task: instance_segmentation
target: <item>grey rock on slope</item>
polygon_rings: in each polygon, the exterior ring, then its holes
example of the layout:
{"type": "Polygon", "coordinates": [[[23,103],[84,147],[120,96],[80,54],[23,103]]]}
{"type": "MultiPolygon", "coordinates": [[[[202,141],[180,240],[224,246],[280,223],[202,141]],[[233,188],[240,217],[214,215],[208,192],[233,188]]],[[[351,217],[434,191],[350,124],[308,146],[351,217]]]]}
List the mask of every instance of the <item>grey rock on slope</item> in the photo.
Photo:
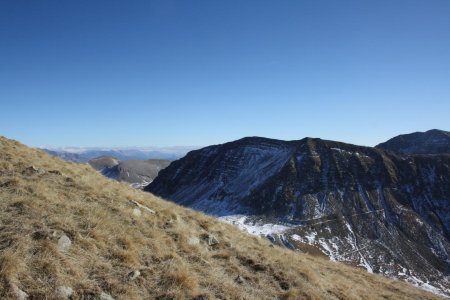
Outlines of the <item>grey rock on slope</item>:
{"type": "Polygon", "coordinates": [[[363,267],[369,271],[407,280],[421,286],[448,293],[450,266],[450,155],[426,155],[404,156],[374,148],[308,138],[297,141],[282,141],[255,137],[193,151],[160,172],[158,176],[145,190],[187,206],[224,218],[244,223],[242,227],[273,224],[283,225],[283,231],[263,231],[271,240],[280,242],[288,247],[307,251],[313,247],[320,250],[333,260],[343,261],[363,267]],[[244,215],[239,219],[232,219],[233,215],[244,215]]]}
{"type": "Polygon", "coordinates": [[[450,154],[450,132],[436,129],[435,129],[424,132],[418,132],[400,135],[376,146],[378,148],[392,151],[404,154],[441,154],[443,153],[450,154]]]}

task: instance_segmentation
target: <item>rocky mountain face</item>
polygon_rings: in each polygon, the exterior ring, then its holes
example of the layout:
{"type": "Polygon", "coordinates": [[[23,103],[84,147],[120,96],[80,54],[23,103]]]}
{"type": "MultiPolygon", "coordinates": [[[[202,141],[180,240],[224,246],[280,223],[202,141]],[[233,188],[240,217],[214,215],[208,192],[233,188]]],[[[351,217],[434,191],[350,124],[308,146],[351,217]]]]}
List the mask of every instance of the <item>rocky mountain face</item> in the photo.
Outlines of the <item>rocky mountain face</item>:
{"type": "Polygon", "coordinates": [[[262,234],[274,242],[284,245],[289,248],[311,253],[323,253],[333,260],[360,266],[371,272],[380,273],[392,278],[403,279],[436,292],[450,294],[450,155],[401,155],[379,149],[310,138],[294,141],[282,141],[255,137],[193,151],[160,172],[158,176],[145,190],[189,207],[209,213],[258,235],[262,234]]]}
{"type": "Polygon", "coordinates": [[[434,129],[424,132],[418,132],[407,134],[397,136],[387,141],[376,146],[378,148],[392,151],[404,154],[441,154],[443,153],[450,154],[450,132],[441,130],[434,129]]]}
{"type": "Polygon", "coordinates": [[[120,181],[124,181],[130,183],[133,187],[142,188],[152,182],[161,170],[167,167],[172,162],[168,160],[158,160],[154,159],[148,160],[132,160],[120,161],[116,158],[103,156],[98,158],[93,159],[88,162],[92,167],[100,172],[105,176],[120,181]]]}

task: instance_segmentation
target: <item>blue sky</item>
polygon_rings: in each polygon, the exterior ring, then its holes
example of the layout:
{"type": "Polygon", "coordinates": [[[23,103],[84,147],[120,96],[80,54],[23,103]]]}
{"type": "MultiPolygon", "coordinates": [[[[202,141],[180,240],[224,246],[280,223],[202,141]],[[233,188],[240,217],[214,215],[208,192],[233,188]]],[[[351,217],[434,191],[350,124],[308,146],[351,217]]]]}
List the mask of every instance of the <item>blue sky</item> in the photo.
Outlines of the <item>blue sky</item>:
{"type": "Polygon", "coordinates": [[[135,146],[206,145],[220,143],[248,136],[261,136],[291,140],[311,136],[365,145],[374,145],[398,134],[435,128],[450,130],[450,0],[306,1],[199,1],[67,1],[63,0],[45,1],[4,0],[0,4],[0,134],[33,146],[135,146]]]}

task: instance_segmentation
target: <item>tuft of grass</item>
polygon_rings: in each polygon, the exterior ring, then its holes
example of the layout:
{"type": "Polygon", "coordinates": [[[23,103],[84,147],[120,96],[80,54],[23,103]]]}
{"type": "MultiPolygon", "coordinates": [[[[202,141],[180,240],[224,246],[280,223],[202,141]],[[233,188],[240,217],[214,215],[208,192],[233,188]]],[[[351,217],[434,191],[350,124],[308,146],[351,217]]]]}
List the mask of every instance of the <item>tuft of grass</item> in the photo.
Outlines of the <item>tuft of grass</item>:
{"type": "Polygon", "coordinates": [[[193,273],[189,272],[186,270],[176,270],[164,275],[163,280],[163,284],[167,286],[168,289],[172,289],[174,288],[183,290],[189,294],[194,295],[198,290],[198,281],[195,277],[193,273]]]}
{"type": "Polygon", "coordinates": [[[281,299],[286,300],[290,300],[299,299],[299,292],[296,290],[291,289],[291,290],[288,291],[284,293],[281,297],[281,299]]]}

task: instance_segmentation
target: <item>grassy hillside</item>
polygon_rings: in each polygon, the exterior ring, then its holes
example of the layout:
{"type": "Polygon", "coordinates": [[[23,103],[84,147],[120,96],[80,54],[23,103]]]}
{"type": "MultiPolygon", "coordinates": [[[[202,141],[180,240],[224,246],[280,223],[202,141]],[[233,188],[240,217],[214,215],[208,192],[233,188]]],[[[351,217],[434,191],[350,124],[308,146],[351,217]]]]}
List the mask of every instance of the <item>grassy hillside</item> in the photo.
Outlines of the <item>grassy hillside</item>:
{"type": "Polygon", "coordinates": [[[272,245],[266,240],[247,235],[230,225],[131,188],[126,184],[106,179],[89,166],[65,162],[24,146],[17,142],[0,137],[0,299],[59,299],[240,299],[437,299],[438,297],[402,282],[392,281],[349,266],[286,250],[272,245]]]}

